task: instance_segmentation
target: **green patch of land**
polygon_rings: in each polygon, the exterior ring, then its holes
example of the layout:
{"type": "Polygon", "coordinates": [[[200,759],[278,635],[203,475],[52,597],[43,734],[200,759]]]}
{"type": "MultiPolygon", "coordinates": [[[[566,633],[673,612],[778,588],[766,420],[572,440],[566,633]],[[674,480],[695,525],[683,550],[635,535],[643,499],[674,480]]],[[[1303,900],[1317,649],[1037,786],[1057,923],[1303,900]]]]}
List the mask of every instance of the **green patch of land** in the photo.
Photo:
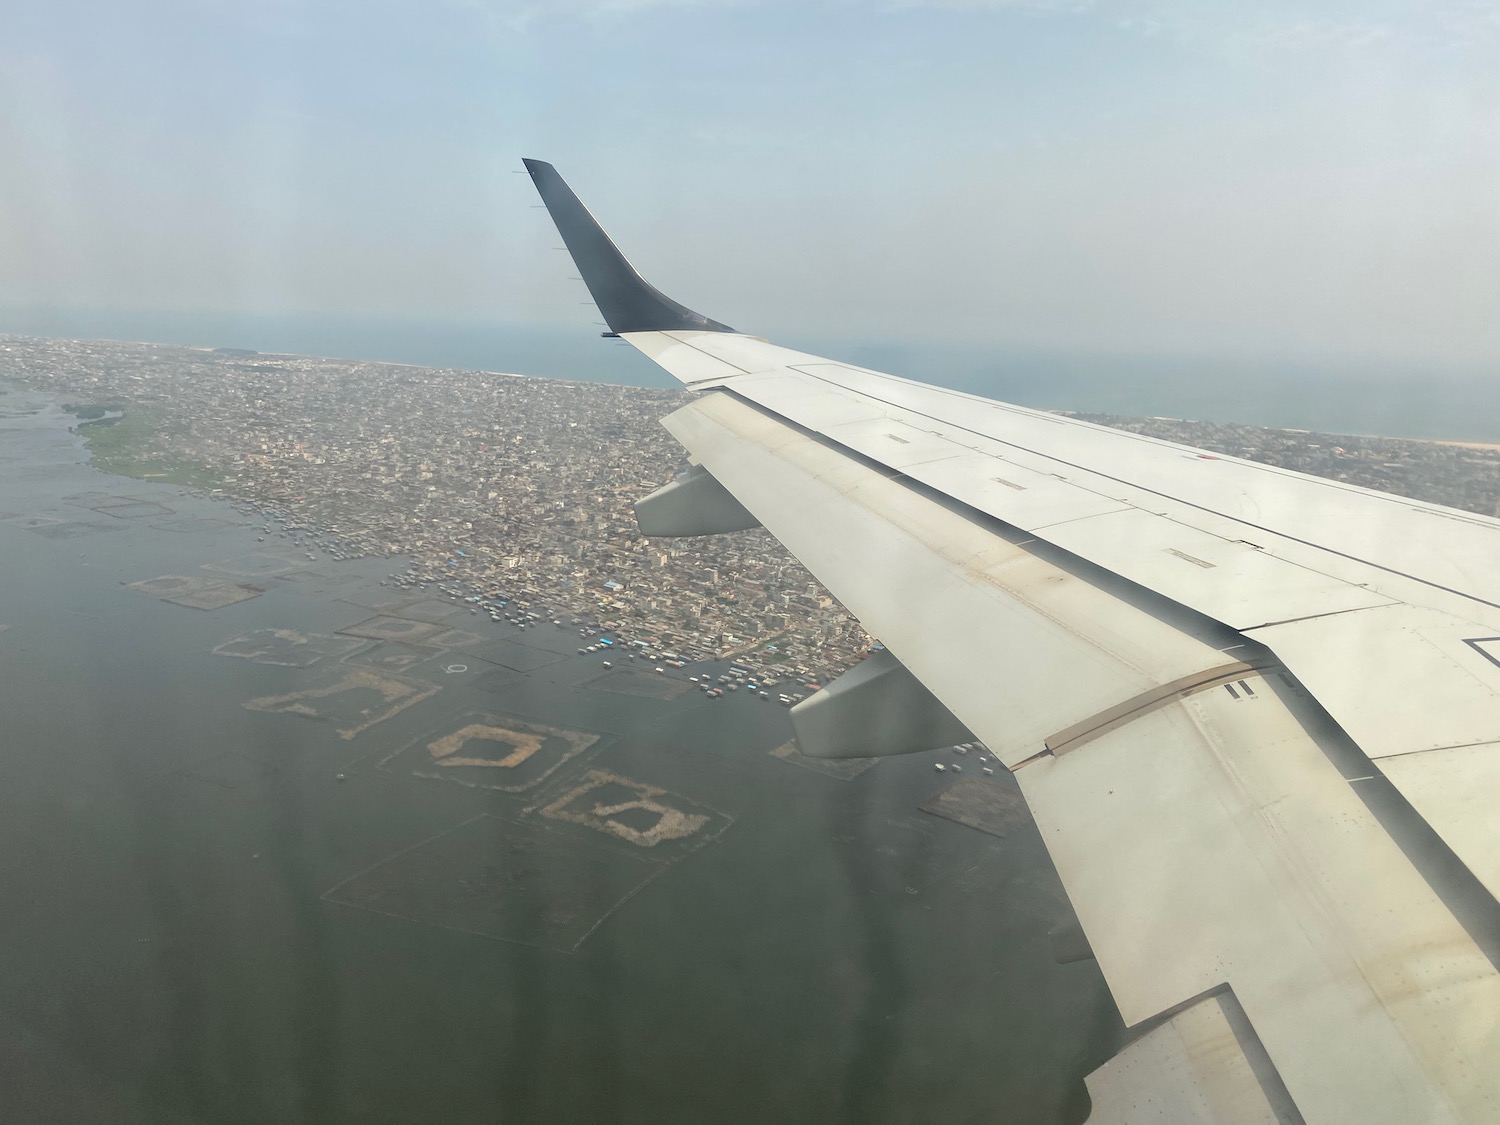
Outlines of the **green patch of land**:
{"type": "Polygon", "coordinates": [[[89,404],[85,405],[65,403],[61,409],[85,421],[96,421],[103,418],[108,413],[115,413],[122,412],[125,408],[124,404],[119,403],[103,404],[89,404]]]}
{"type": "Polygon", "coordinates": [[[95,466],[105,472],[141,479],[205,489],[217,487],[220,483],[217,475],[202,464],[151,452],[150,447],[158,429],[158,421],[153,411],[146,407],[116,405],[105,409],[125,411],[110,426],[81,424],[77,430],[84,436],[95,466]]]}

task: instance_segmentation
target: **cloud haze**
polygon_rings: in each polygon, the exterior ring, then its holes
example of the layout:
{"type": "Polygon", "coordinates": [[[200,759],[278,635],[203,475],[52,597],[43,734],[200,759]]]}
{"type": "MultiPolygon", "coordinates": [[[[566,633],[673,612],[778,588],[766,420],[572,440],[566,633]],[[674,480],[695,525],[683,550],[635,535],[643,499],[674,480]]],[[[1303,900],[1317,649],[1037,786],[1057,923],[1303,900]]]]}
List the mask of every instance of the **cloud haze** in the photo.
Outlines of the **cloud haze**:
{"type": "Polygon", "coordinates": [[[1203,0],[833,0],[799,5],[727,0],[616,0],[230,4],[160,0],[118,11],[58,3],[17,16],[0,54],[0,307],[291,312],[587,325],[594,319],[518,166],[521,154],[553,159],[657,285],[711,315],[759,333],[929,338],[1071,350],[1365,357],[1500,369],[1500,6],[1491,3],[1233,4],[1203,0]]]}

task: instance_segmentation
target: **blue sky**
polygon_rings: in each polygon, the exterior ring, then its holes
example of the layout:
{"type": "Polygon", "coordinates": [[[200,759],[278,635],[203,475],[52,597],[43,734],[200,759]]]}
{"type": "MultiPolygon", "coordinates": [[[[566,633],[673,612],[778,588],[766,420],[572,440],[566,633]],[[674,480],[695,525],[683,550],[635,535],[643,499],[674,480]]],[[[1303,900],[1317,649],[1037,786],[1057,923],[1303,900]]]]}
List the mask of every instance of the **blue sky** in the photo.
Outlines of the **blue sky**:
{"type": "Polygon", "coordinates": [[[1500,369],[1500,4],[1449,0],[1242,4],[1195,0],[736,3],[731,0],[564,0],[558,3],[149,0],[124,5],[56,0],[11,11],[0,51],[0,306],[347,315],[565,325],[594,319],[519,168],[520,155],[552,159],[654,283],[705,313],[759,334],[926,339],[1073,351],[1398,359],[1441,367],[1500,369]]]}

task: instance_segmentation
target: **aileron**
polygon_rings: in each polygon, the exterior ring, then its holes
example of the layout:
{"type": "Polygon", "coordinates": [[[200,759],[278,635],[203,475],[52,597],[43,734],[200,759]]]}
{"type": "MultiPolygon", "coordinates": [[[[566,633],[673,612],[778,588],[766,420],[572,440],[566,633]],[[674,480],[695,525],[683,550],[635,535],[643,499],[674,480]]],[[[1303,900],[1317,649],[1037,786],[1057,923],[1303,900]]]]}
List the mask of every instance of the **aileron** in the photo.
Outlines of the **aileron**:
{"type": "Polygon", "coordinates": [[[1382,759],[1378,764],[1381,771],[1493,896],[1500,900],[1500,851],[1495,842],[1497,812],[1500,808],[1500,743],[1488,743],[1408,754],[1382,759]]]}
{"type": "Polygon", "coordinates": [[[1246,1013],[1308,1122],[1414,1122],[1485,1121],[1500,1107],[1500,1069],[1475,1070],[1472,1057],[1495,1058],[1500,1045],[1500,975],[1330,760],[1322,745],[1342,734],[1273,677],[1256,677],[1256,701],[1206,691],[1150,712],[1072,753],[1031,763],[1016,773],[1126,1022],[1140,1022],[1184,999],[1227,983],[1246,1013]]]}
{"type": "Polygon", "coordinates": [[[1464,641],[1476,635],[1477,624],[1431,610],[1394,604],[1249,630],[1247,634],[1271,649],[1372,759],[1448,747],[1500,741],[1500,669],[1464,641]]]}

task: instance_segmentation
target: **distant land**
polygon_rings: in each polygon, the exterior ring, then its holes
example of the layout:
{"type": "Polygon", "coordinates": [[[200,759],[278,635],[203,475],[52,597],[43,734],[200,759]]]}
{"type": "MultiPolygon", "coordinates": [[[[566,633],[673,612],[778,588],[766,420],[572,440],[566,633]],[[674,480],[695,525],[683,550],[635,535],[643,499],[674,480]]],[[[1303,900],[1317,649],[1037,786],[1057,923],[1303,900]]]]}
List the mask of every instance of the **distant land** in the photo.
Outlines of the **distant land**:
{"type": "MultiPolygon", "coordinates": [[[[473,611],[605,630],[657,668],[711,658],[734,659],[773,678],[792,669],[808,683],[837,675],[867,652],[873,641],[775,540],[760,530],[689,540],[647,540],[637,529],[631,502],[669,481],[683,454],[658,421],[691,397],[687,390],[519,377],[462,369],[161,345],[0,335],[0,374],[56,393],[88,439],[95,466],[108,472],[205,489],[261,514],[266,535],[308,537],[337,562],[372,555],[410,560],[397,585],[435,588],[468,600],[473,611]]],[[[1500,449],[1477,443],[1382,437],[1095,413],[1087,419],[1213,451],[1493,516],[1500,515],[1500,449]]]]}
{"type": "MultiPolygon", "coordinates": [[[[1128,416],[1160,416],[1342,433],[1500,443],[1500,371],[1464,371],[1406,363],[1279,361],[1234,357],[1097,355],[907,341],[822,338],[776,332],[773,325],[751,325],[784,344],[889,373],[1031,407],[1128,416]]],[[[0,332],[59,338],[125,340],[481,370],[659,388],[676,386],[669,377],[628,345],[600,338],[591,312],[574,327],[406,320],[374,317],[0,309],[0,332]]]]}

